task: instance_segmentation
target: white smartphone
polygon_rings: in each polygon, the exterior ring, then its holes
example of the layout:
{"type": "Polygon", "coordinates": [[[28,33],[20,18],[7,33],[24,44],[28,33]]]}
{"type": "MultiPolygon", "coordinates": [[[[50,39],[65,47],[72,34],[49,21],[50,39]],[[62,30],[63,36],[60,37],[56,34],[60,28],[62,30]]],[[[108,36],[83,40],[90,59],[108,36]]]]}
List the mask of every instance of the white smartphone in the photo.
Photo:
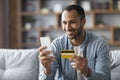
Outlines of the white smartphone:
{"type": "MultiPolygon", "coordinates": [[[[40,37],[40,40],[41,46],[46,46],[47,47],[46,50],[51,50],[49,51],[53,50],[51,48],[51,41],[50,37],[40,37]]],[[[52,55],[52,54],[53,53],[49,54],[52,55]]]]}

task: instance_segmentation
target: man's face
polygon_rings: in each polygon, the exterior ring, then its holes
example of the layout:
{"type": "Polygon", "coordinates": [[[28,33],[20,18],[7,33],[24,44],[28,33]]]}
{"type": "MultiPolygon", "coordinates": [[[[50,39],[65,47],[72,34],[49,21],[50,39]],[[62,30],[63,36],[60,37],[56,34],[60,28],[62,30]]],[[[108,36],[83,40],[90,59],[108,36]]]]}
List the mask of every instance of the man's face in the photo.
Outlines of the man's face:
{"type": "Polygon", "coordinates": [[[81,32],[82,31],[83,31],[84,22],[81,20],[80,21],[80,17],[77,12],[77,11],[74,10],[68,11],[65,10],[62,14],[62,27],[63,29],[70,39],[76,39],[80,36],[81,32]]]}

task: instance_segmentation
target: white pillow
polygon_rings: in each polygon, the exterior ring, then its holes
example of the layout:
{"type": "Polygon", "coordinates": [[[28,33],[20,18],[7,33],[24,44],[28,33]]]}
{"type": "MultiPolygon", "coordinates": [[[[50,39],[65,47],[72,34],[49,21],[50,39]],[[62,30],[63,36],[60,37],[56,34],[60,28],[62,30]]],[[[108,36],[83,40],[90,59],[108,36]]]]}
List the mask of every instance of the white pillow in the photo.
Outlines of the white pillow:
{"type": "Polygon", "coordinates": [[[111,59],[110,57],[111,63],[111,69],[113,69],[119,66],[120,66],[120,50],[112,50],[111,52],[110,50],[110,55],[111,59]]]}
{"type": "Polygon", "coordinates": [[[38,80],[39,68],[39,61],[38,57],[39,53],[37,49],[0,49],[0,80],[38,80]]]}

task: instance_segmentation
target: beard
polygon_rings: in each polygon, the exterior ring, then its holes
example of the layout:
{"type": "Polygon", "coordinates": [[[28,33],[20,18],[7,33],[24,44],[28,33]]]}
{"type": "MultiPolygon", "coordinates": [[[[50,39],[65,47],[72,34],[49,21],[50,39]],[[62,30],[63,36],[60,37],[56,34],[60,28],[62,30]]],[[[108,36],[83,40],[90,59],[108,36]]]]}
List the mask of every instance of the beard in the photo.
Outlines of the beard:
{"type": "Polygon", "coordinates": [[[77,33],[72,37],[68,36],[71,40],[74,39],[78,39],[81,35],[83,31],[83,27],[82,29],[83,26],[81,24],[80,26],[77,30],[77,33]]]}

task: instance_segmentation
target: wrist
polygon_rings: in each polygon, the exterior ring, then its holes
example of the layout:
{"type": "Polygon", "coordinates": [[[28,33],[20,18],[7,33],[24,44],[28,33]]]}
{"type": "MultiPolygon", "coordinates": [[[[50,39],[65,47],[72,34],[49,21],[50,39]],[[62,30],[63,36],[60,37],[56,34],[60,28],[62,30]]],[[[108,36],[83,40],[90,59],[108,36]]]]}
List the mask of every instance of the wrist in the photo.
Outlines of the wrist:
{"type": "Polygon", "coordinates": [[[48,69],[44,69],[45,74],[48,75],[51,73],[51,69],[50,68],[48,69]]]}
{"type": "Polygon", "coordinates": [[[91,70],[88,66],[83,72],[84,76],[89,77],[91,76],[91,70]]]}

